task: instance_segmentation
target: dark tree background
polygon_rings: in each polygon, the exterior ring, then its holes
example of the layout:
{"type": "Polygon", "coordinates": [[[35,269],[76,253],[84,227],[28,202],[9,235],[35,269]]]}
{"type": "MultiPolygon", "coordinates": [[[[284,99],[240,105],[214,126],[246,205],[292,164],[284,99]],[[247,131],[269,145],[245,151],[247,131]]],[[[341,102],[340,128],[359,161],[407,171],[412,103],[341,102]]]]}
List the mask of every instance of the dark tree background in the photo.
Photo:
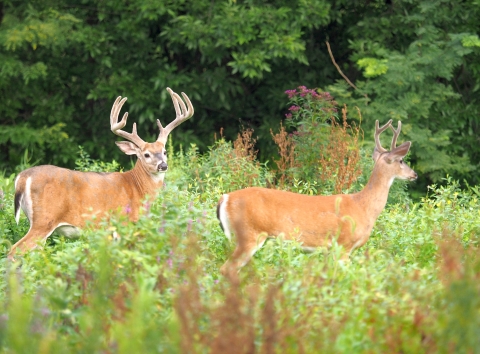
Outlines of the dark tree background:
{"type": "Polygon", "coordinates": [[[124,109],[129,111],[129,128],[135,120],[139,125],[139,133],[146,140],[153,140],[157,134],[155,118],[165,123],[174,118],[174,109],[165,87],[187,93],[195,106],[195,116],[173,133],[173,145],[187,148],[193,142],[203,149],[213,143],[214,136],[222,127],[227,138],[233,138],[242,126],[255,128],[262,160],[270,160],[275,152],[269,130],[277,129],[286,112],[288,101],[284,91],[301,85],[330,91],[339,103],[359,107],[362,112],[367,148],[375,120],[403,120],[403,139],[413,140],[411,162],[421,177],[416,187],[422,189],[430,182],[439,182],[447,174],[474,184],[479,182],[476,170],[480,160],[479,128],[480,48],[479,29],[480,3],[474,0],[457,2],[438,0],[359,1],[343,0],[238,1],[66,0],[0,1],[0,169],[12,172],[25,158],[27,151],[33,163],[49,163],[72,167],[80,144],[93,158],[106,159],[118,158],[122,154],[114,145],[115,136],[109,130],[110,107],[118,95],[129,97],[124,109]],[[342,71],[355,84],[356,90],[347,84],[332,63],[325,44],[327,40],[342,71]]]}

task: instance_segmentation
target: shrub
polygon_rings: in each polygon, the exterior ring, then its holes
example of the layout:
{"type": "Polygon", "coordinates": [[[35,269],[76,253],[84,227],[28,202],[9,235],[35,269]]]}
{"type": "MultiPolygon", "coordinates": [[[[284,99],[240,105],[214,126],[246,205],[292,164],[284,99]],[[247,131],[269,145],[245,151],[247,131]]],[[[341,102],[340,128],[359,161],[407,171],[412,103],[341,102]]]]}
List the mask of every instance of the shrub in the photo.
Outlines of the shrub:
{"type": "MultiPolygon", "coordinates": [[[[286,184],[290,184],[295,180],[300,180],[312,185],[317,184],[317,192],[324,194],[338,193],[349,190],[361,174],[360,128],[355,125],[351,126],[347,121],[347,107],[342,108],[342,120],[338,119],[337,104],[329,93],[300,86],[298,89],[285,91],[289,98],[290,111],[286,116],[285,125],[294,131],[289,136],[282,124],[279,133],[275,134],[271,133],[279,149],[280,159],[275,161],[277,165],[277,177],[279,186],[283,188],[286,184]]],[[[358,110],[360,121],[362,120],[358,110]]]]}
{"type": "Polygon", "coordinates": [[[244,130],[237,138],[233,144],[222,138],[215,142],[215,143],[204,156],[199,155],[196,145],[192,145],[186,155],[185,168],[187,175],[189,186],[194,189],[200,194],[202,198],[208,198],[213,196],[217,199],[224,193],[252,186],[266,186],[271,177],[270,173],[265,166],[256,160],[256,152],[254,148],[253,130],[244,130]]]}
{"type": "Polygon", "coordinates": [[[120,170],[120,165],[114,160],[111,162],[107,162],[91,159],[88,153],[84,151],[83,146],[78,146],[79,151],[78,152],[79,156],[75,162],[75,169],[79,171],[104,172],[116,172],[120,170]]]}

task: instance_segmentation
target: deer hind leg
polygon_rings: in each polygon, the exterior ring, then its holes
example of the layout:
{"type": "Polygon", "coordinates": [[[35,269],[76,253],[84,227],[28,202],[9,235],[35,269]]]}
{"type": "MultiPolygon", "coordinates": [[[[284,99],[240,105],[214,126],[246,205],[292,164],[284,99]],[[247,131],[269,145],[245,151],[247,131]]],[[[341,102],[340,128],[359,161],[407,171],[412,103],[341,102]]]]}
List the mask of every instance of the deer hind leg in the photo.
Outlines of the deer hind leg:
{"type": "Polygon", "coordinates": [[[32,223],[30,229],[25,236],[15,243],[12,247],[8,254],[8,259],[13,259],[14,255],[19,252],[20,253],[31,250],[37,247],[39,242],[49,237],[56,229],[57,225],[53,226],[46,224],[37,225],[39,224],[32,223]]]}
{"type": "Polygon", "coordinates": [[[220,269],[220,273],[224,275],[231,271],[237,271],[244,266],[263,245],[268,237],[266,233],[262,233],[252,240],[245,241],[240,239],[237,236],[237,245],[232,255],[231,256],[220,269]]]}
{"type": "Polygon", "coordinates": [[[15,180],[15,198],[14,202],[15,214],[15,218],[18,225],[20,218],[20,210],[23,210],[28,219],[30,224],[30,228],[26,235],[13,245],[8,254],[8,259],[13,259],[13,257],[17,251],[23,252],[35,248],[40,240],[44,239],[51,235],[55,229],[57,225],[52,225],[52,223],[40,222],[38,218],[34,217],[32,194],[31,186],[32,184],[32,177],[26,177],[24,173],[20,173],[15,180]]]}

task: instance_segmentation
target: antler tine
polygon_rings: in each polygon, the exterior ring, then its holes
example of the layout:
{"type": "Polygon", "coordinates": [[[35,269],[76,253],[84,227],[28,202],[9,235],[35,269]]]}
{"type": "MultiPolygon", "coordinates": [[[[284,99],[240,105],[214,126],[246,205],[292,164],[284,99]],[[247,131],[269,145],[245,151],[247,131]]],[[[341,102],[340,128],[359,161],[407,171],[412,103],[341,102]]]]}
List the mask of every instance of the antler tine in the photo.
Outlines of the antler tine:
{"type": "Polygon", "coordinates": [[[398,121],[397,129],[395,130],[391,124],[390,127],[392,130],[394,134],[394,136],[393,136],[390,150],[392,150],[396,148],[396,145],[397,139],[400,133],[401,129],[401,121],[398,121]]]}
{"type": "Polygon", "coordinates": [[[127,99],[127,97],[123,98],[119,95],[113,104],[110,117],[111,131],[115,134],[130,141],[136,145],[140,148],[143,148],[146,143],[138,136],[135,122],[133,125],[132,133],[130,133],[120,130],[125,127],[127,121],[128,111],[124,114],[120,122],[118,122],[118,116],[120,112],[123,105],[127,99]]]}
{"type": "Polygon", "coordinates": [[[379,122],[377,119],[376,122],[375,134],[374,136],[375,138],[376,148],[379,152],[384,153],[382,152],[387,152],[387,150],[381,146],[380,138],[379,137],[381,133],[390,127],[391,127],[392,120],[390,119],[385,125],[380,128],[379,127],[379,122]]]}
{"type": "Polygon", "coordinates": [[[122,97],[118,96],[113,105],[111,110],[110,119],[111,128],[112,130],[116,130],[120,129],[124,127],[126,123],[126,117],[128,116],[128,112],[124,114],[124,115],[121,121],[117,123],[119,113],[124,103],[127,99],[126,97],[122,99],[122,97]]]}
{"type": "Polygon", "coordinates": [[[159,128],[160,132],[157,141],[160,141],[166,143],[168,136],[173,129],[185,121],[192,117],[194,113],[194,109],[192,104],[187,95],[182,92],[183,100],[179,95],[169,88],[166,89],[170,94],[173,102],[176,113],[176,117],[175,120],[171,122],[164,128],[159,120],[157,118],[157,124],[159,128]],[[185,106],[184,100],[187,104],[185,106]]]}

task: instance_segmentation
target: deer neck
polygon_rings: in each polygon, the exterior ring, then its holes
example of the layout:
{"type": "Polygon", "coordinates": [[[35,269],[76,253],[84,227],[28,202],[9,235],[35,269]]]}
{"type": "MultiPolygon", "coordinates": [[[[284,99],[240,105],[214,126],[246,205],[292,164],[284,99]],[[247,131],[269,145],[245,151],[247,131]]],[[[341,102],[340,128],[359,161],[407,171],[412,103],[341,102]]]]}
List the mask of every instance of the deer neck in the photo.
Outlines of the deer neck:
{"type": "Polygon", "coordinates": [[[385,207],[387,202],[389,190],[393,182],[394,177],[384,173],[380,170],[379,166],[376,165],[368,182],[362,191],[357,194],[357,197],[367,214],[376,220],[385,207]]]}
{"type": "Polygon", "coordinates": [[[151,197],[155,196],[157,193],[159,188],[163,185],[163,181],[165,173],[155,175],[149,172],[143,165],[140,160],[137,160],[134,168],[124,174],[130,181],[135,187],[139,194],[142,198],[148,195],[151,197]]]}

